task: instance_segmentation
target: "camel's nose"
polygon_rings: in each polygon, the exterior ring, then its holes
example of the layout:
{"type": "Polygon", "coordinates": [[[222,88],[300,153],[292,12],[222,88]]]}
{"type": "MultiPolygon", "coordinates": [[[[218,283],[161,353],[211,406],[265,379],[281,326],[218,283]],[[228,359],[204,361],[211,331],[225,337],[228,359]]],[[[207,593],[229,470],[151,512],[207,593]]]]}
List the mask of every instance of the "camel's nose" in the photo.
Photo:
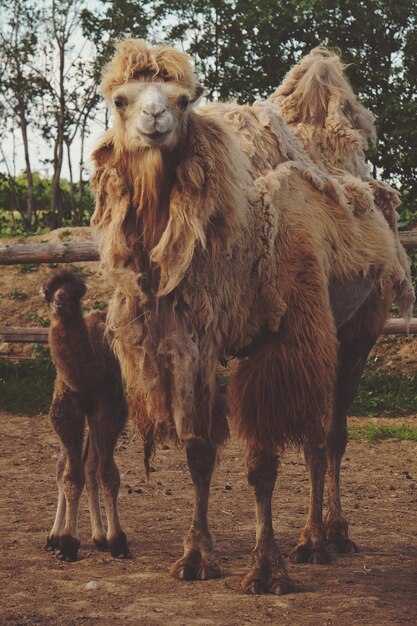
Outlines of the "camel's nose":
{"type": "Polygon", "coordinates": [[[142,104],[142,112],[147,115],[151,116],[156,119],[166,112],[166,101],[163,95],[155,88],[151,86],[147,91],[143,99],[142,104]]]}
{"type": "Polygon", "coordinates": [[[151,108],[147,107],[149,108],[143,110],[143,114],[144,113],[153,117],[156,119],[166,111],[166,108],[159,108],[153,107],[155,108],[151,108]]]}

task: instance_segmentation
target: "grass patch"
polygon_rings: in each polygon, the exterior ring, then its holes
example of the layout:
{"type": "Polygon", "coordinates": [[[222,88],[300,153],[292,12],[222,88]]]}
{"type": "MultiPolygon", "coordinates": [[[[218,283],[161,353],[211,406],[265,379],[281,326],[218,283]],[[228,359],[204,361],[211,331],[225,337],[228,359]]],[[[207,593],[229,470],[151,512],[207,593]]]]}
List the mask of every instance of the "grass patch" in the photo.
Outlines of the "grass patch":
{"type": "Polygon", "coordinates": [[[357,424],[349,426],[349,436],[351,440],[355,440],[371,442],[375,442],[387,439],[393,439],[413,441],[417,441],[417,428],[411,428],[406,425],[393,426],[389,425],[376,425],[368,424],[358,425],[357,424]]]}
{"type": "Polygon", "coordinates": [[[27,316],[30,321],[34,321],[35,322],[40,326],[46,328],[50,326],[50,320],[51,319],[40,316],[37,312],[33,311],[30,311],[27,316]]]}
{"type": "Polygon", "coordinates": [[[9,292],[9,296],[14,299],[22,300],[26,300],[28,298],[28,294],[25,291],[17,289],[13,289],[13,290],[9,292]]]}
{"type": "Polygon", "coordinates": [[[417,372],[411,375],[407,375],[396,372],[372,371],[365,371],[362,378],[355,400],[349,414],[367,417],[376,417],[380,416],[391,417],[397,417],[412,414],[416,412],[417,402],[417,372]]]}
{"type": "Polygon", "coordinates": [[[26,263],[20,265],[20,272],[23,273],[29,273],[37,271],[39,270],[38,264],[34,263],[26,263]]]}
{"type": "Polygon", "coordinates": [[[0,359],[0,409],[14,413],[31,415],[48,412],[52,397],[53,385],[55,378],[55,369],[50,359],[34,360],[23,360],[15,363],[0,359]]]}
{"type": "Polygon", "coordinates": [[[61,241],[67,242],[65,241],[70,241],[72,236],[72,233],[70,229],[65,229],[58,233],[58,236],[61,241]]]}

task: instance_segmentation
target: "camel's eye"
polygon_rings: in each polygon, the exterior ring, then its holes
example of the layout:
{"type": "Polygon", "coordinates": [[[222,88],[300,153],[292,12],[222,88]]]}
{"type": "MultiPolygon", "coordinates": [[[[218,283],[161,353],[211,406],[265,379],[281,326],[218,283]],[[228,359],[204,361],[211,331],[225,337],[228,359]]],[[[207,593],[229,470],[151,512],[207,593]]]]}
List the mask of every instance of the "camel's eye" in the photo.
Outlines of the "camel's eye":
{"type": "Polygon", "coordinates": [[[126,106],[127,102],[125,98],[121,96],[117,96],[114,100],[114,103],[117,109],[120,109],[126,106]]]}
{"type": "Polygon", "coordinates": [[[183,111],[186,109],[189,103],[189,98],[185,95],[184,95],[180,97],[177,102],[179,108],[183,111]]]}

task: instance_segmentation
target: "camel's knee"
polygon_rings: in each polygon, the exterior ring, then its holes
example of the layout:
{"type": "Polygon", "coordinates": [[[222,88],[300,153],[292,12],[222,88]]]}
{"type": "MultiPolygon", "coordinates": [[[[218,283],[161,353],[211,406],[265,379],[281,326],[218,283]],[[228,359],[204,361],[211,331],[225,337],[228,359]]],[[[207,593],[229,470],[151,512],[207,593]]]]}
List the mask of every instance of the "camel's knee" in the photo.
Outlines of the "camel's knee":
{"type": "Polygon", "coordinates": [[[186,451],[188,466],[194,483],[198,484],[206,479],[210,480],[214,468],[216,457],[216,449],[211,443],[200,439],[194,439],[186,441],[186,451]]]}
{"type": "Polygon", "coordinates": [[[60,456],[58,458],[56,465],[56,474],[57,482],[60,483],[62,479],[65,468],[66,462],[66,456],[64,452],[61,452],[60,456]]]}
{"type": "Polygon", "coordinates": [[[85,483],[85,475],[83,466],[81,464],[78,466],[73,466],[69,468],[65,468],[62,477],[63,484],[65,489],[71,488],[82,491],[85,483]]]}
{"type": "Polygon", "coordinates": [[[274,453],[263,450],[257,450],[255,449],[250,452],[247,459],[247,476],[249,484],[253,487],[257,493],[265,492],[270,493],[273,489],[276,481],[278,469],[278,456],[274,453]]]}

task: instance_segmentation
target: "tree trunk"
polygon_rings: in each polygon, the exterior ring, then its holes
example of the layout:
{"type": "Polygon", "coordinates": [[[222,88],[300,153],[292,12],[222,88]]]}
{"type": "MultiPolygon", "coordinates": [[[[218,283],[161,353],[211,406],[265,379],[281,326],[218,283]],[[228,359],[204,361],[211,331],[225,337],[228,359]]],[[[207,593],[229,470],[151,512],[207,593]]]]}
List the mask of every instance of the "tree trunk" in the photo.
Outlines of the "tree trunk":
{"type": "Polygon", "coordinates": [[[53,162],[54,168],[52,180],[50,215],[50,225],[52,230],[62,226],[62,195],[60,185],[60,181],[63,159],[63,131],[62,124],[58,119],[57,128],[57,134],[54,145],[54,155],[53,162]]]}
{"type": "Polygon", "coordinates": [[[63,210],[62,195],[60,185],[60,180],[62,168],[65,133],[65,88],[64,84],[65,64],[65,42],[59,39],[55,31],[56,40],[59,48],[59,101],[58,108],[56,112],[56,121],[57,125],[55,142],[54,147],[54,169],[52,183],[51,206],[51,229],[62,227],[63,210]]]}
{"type": "Polygon", "coordinates": [[[77,209],[76,189],[74,184],[72,164],[71,153],[71,144],[67,140],[66,144],[69,173],[70,193],[70,203],[71,217],[73,222],[77,225],[79,225],[79,212],[77,209]]]}
{"type": "Polygon", "coordinates": [[[33,226],[34,205],[33,198],[33,190],[34,188],[29,151],[28,133],[27,132],[28,125],[25,112],[25,108],[23,98],[19,96],[18,101],[20,126],[24,149],[24,154],[26,170],[27,186],[27,195],[26,210],[24,218],[25,230],[31,230],[33,226]]]}

